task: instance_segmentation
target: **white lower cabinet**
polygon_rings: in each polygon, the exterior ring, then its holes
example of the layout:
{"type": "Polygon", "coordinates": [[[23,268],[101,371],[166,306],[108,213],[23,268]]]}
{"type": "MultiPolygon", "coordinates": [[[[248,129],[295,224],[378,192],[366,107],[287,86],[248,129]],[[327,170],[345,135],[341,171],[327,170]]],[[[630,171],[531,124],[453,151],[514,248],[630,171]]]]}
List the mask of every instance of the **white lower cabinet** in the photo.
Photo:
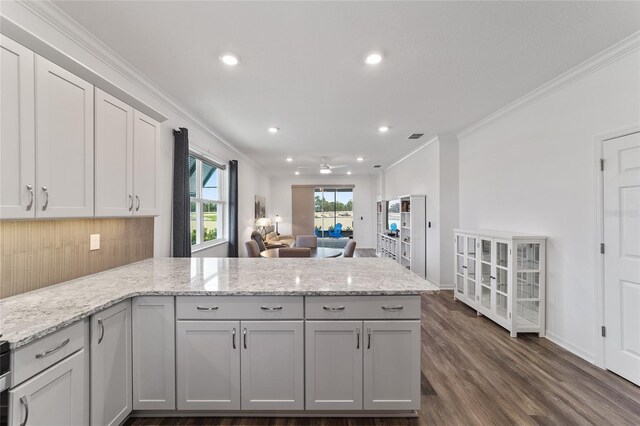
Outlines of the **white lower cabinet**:
{"type": "Polygon", "coordinates": [[[91,424],[97,426],[119,425],[126,419],[132,409],[132,351],[131,328],[131,300],[126,300],[95,314],[91,318],[91,424]]]}
{"type": "Polygon", "coordinates": [[[9,425],[20,425],[39,426],[62,425],[79,426],[86,425],[86,404],[88,400],[88,395],[85,388],[85,381],[89,379],[85,375],[85,350],[82,349],[53,366],[9,391],[9,425]]]}
{"type": "Polygon", "coordinates": [[[305,350],[306,354],[306,410],[361,410],[363,406],[363,362],[362,321],[307,321],[305,330],[306,340],[305,350]]]}
{"type": "Polygon", "coordinates": [[[242,332],[241,369],[241,408],[248,410],[304,410],[304,328],[303,321],[299,321],[245,321],[241,322],[242,332]]]}
{"type": "Polygon", "coordinates": [[[132,302],[133,373],[133,410],[175,410],[175,330],[174,297],[170,296],[135,297],[132,302]]]}
{"type": "Polygon", "coordinates": [[[240,344],[239,339],[240,321],[177,321],[177,410],[240,410],[240,344]]]}
{"type": "Polygon", "coordinates": [[[415,410],[420,409],[420,386],[421,380],[420,357],[420,320],[413,321],[364,321],[365,336],[364,361],[364,410],[415,410]]]}

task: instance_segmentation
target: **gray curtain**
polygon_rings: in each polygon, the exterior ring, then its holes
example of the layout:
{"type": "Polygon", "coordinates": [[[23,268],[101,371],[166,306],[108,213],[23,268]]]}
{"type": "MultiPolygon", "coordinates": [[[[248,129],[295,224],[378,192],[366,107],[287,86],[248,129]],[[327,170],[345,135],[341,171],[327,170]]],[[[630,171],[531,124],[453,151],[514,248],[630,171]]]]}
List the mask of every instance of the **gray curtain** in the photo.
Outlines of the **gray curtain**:
{"type": "Polygon", "coordinates": [[[173,245],[172,253],[173,257],[191,257],[190,213],[190,195],[189,180],[190,176],[189,163],[189,152],[188,129],[184,128],[178,130],[174,130],[174,153],[173,188],[173,201],[172,205],[173,217],[172,229],[173,245]]]}
{"type": "Polygon", "coordinates": [[[239,257],[238,226],[238,160],[231,160],[229,163],[229,233],[228,256],[231,257],[239,257]]]}

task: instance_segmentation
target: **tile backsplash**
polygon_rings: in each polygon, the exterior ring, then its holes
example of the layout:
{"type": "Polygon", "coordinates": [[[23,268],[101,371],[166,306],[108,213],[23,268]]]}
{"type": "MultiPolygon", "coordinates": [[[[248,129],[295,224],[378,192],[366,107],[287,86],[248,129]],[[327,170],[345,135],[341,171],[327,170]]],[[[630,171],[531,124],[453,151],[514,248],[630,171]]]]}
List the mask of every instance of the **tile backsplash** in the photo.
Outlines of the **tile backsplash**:
{"type": "Polygon", "coordinates": [[[0,221],[0,298],[8,297],[148,258],[153,257],[154,239],[154,217],[149,217],[136,218],[82,219],[21,221],[7,220],[0,221]],[[90,251],[90,234],[100,234],[100,250],[90,251]]]}

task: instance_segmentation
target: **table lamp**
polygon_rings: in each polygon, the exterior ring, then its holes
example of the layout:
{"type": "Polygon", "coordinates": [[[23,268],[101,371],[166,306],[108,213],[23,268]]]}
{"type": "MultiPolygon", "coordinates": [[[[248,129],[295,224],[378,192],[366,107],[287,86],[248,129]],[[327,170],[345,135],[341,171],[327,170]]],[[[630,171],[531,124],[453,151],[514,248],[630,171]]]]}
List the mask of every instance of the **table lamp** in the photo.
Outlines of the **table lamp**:
{"type": "Polygon", "coordinates": [[[278,224],[284,220],[278,215],[276,215],[274,221],[275,221],[275,225],[276,229],[275,228],[276,235],[280,235],[279,232],[278,228],[278,224]]]}
{"type": "Polygon", "coordinates": [[[256,220],[256,226],[261,227],[261,234],[265,235],[266,233],[266,227],[271,225],[271,220],[268,218],[264,218],[264,217],[256,220]]]}

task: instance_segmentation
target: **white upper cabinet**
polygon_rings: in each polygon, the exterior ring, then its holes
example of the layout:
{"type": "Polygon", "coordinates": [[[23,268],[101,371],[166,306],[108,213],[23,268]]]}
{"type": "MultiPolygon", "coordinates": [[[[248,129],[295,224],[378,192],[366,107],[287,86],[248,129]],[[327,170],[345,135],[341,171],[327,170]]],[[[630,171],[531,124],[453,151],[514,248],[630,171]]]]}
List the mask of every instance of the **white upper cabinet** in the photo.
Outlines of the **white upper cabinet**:
{"type": "Polygon", "coordinates": [[[48,218],[71,217],[93,217],[94,194],[93,163],[94,159],[93,94],[93,86],[71,73],[41,57],[36,57],[36,133],[37,159],[36,163],[38,183],[35,189],[37,201],[37,217],[48,218]]]}
{"type": "Polygon", "coordinates": [[[159,206],[158,164],[159,148],[159,123],[149,117],[138,111],[134,111],[134,147],[133,151],[134,189],[134,205],[133,210],[135,215],[146,216],[158,215],[159,206]]]}
{"type": "Polygon", "coordinates": [[[95,92],[95,204],[95,216],[111,217],[118,216],[131,216],[134,208],[133,179],[133,132],[134,112],[133,108],[96,87],[95,92]]]}
{"type": "Polygon", "coordinates": [[[34,197],[35,183],[35,110],[34,52],[4,36],[0,36],[0,124],[0,219],[11,219],[34,218],[36,209],[34,197]]]}

